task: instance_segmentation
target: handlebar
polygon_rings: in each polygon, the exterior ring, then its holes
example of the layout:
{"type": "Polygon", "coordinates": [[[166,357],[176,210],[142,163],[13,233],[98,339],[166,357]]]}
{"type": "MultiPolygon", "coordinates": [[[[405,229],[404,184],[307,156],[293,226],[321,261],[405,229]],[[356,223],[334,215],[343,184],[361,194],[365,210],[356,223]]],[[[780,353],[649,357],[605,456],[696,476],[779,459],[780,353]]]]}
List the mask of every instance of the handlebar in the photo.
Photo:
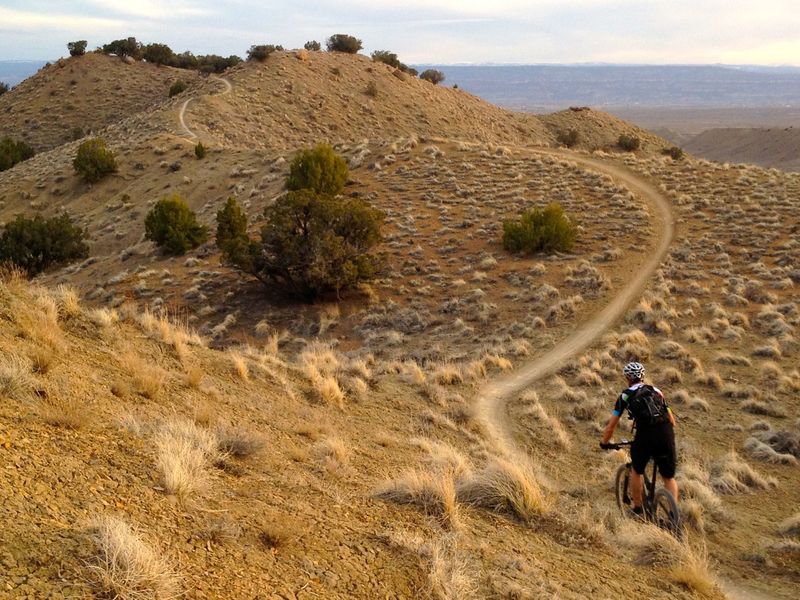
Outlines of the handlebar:
{"type": "Polygon", "coordinates": [[[600,447],[605,450],[620,450],[624,446],[630,446],[632,442],[628,440],[621,440],[620,442],[612,443],[600,443],[600,447]]]}

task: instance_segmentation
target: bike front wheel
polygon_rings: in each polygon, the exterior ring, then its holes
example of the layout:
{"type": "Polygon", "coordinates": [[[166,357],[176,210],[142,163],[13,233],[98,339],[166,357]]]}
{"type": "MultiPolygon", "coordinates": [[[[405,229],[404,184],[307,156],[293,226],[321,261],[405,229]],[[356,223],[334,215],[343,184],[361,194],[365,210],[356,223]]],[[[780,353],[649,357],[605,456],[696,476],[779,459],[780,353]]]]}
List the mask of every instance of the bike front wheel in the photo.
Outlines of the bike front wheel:
{"type": "Polygon", "coordinates": [[[617,472],[615,480],[615,492],[617,504],[620,510],[624,516],[627,516],[629,510],[632,506],[632,502],[629,485],[630,479],[630,469],[628,465],[621,465],[617,472]]]}
{"type": "Polygon", "coordinates": [[[677,503],[671,493],[662,488],[656,491],[653,500],[653,522],[659,527],[668,531],[678,538],[682,535],[680,512],[677,503]]]}

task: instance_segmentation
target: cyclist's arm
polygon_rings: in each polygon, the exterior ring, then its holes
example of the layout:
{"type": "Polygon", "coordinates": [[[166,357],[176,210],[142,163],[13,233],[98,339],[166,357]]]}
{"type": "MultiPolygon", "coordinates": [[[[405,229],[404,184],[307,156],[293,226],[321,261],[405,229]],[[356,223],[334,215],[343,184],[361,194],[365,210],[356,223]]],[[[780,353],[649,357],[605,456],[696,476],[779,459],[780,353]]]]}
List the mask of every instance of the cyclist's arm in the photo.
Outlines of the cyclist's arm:
{"type": "Polygon", "coordinates": [[[611,438],[618,423],[621,416],[613,413],[607,424],[602,437],[601,443],[608,443],[611,438]]]}
{"type": "Polygon", "coordinates": [[[670,407],[667,407],[667,412],[670,422],[674,428],[675,424],[676,426],[676,419],[670,407]]]}

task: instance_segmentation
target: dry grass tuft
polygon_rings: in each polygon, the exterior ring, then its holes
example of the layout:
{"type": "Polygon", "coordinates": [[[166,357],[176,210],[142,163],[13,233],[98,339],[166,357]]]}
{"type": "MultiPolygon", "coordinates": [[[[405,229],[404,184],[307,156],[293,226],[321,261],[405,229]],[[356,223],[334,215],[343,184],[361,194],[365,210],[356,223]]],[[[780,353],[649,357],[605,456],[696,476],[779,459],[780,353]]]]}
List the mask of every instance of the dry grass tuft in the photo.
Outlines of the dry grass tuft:
{"type": "Polygon", "coordinates": [[[224,427],[217,430],[218,446],[219,450],[224,454],[241,459],[252,457],[260,453],[265,448],[266,443],[263,437],[253,432],[241,429],[233,429],[228,427],[224,427]]]}
{"type": "Polygon", "coordinates": [[[735,451],[731,450],[730,452],[711,464],[710,485],[721,494],[731,494],[744,493],[756,490],[763,490],[778,486],[774,478],[768,478],[761,475],[739,457],[735,451]]]}
{"type": "Polygon", "coordinates": [[[39,410],[43,420],[50,425],[56,427],[75,430],[83,427],[87,424],[88,417],[85,411],[86,407],[79,402],[75,398],[55,396],[50,395],[43,402],[39,410]]]}
{"type": "Polygon", "coordinates": [[[232,364],[233,372],[237,377],[243,381],[249,381],[249,368],[245,357],[240,353],[232,350],[229,355],[232,364]]]}
{"type": "Polygon", "coordinates": [[[440,385],[454,385],[463,383],[464,377],[462,370],[459,366],[451,364],[444,364],[437,368],[434,374],[435,381],[440,385]]]}
{"type": "Polygon", "coordinates": [[[348,464],[351,453],[351,451],[344,441],[337,437],[330,436],[316,443],[312,450],[314,456],[318,463],[328,472],[336,472],[340,471],[348,464]]]}
{"type": "Polygon", "coordinates": [[[155,399],[159,394],[166,378],[166,374],[162,369],[147,362],[132,351],[123,356],[122,362],[123,366],[129,373],[133,380],[133,386],[135,390],[143,396],[150,399],[155,399]]]}
{"type": "Polygon", "coordinates": [[[33,373],[34,372],[41,375],[46,375],[53,367],[56,359],[55,354],[50,348],[41,346],[43,347],[37,347],[30,352],[29,357],[31,361],[33,373]]]}
{"type": "Polygon", "coordinates": [[[161,552],[152,548],[125,522],[115,517],[107,516],[99,519],[92,525],[93,537],[98,549],[96,556],[86,567],[89,581],[100,596],[122,600],[166,600],[181,596],[178,577],[165,561],[161,552]]]}
{"type": "Polygon", "coordinates": [[[457,528],[459,524],[459,512],[456,497],[456,490],[452,473],[446,471],[437,473],[420,471],[411,469],[399,478],[385,483],[376,490],[374,495],[382,499],[403,504],[411,504],[419,507],[428,514],[433,516],[444,526],[451,529],[457,528]]]}
{"type": "Polygon", "coordinates": [[[161,475],[161,481],[165,491],[176,496],[182,502],[189,500],[207,486],[209,478],[207,468],[221,459],[219,451],[219,440],[214,432],[198,427],[193,421],[173,419],[168,421],[156,432],[155,441],[158,465],[161,475]]]}
{"type": "Polygon", "coordinates": [[[457,482],[457,496],[459,500],[473,505],[487,508],[495,511],[513,514],[523,521],[529,521],[547,512],[548,504],[536,478],[529,467],[515,464],[503,458],[493,458],[484,468],[476,472],[467,474],[457,482]]]}
{"type": "Polygon", "coordinates": [[[787,536],[792,536],[796,537],[800,536],[800,512],[788,518],[779,524],[778,533],[787,536]]]}
{"type": "Polygon", "coordinates": [[[23,400],[28,398],[32,395],[33,389],[33,382],[30,374],[31,370],[26,361],[17,355],[10,353],[6,353],[0,360],[0,396],[17,400],[23,400]]]}
{"type": "Polygon", "coordinates": [[[436,600],[472,600],[478,598],[478,586],[474,574],[476,570],[463,556],[459,550],[457,536],[453,533],[441,536],[433,541],[429,541],[414,533],[403,531],[390,533],[387,537],[389,544],[405,551],[409,551],[418,556],[422,562],[428,574],[429,589],[425,595],[436,600]]]}
{"type": "Polygon", "coordinates": [[[702,597],[719,597],[720,590],[710,570],[707,552],[705,545],[694,547],[678,540],[668,532],[653,525],[630,522],[625,522],[617,535],[624,545],[634,551],[633,563],[639,565],[666,568],[670,580],[683,586],[702,597]]]}

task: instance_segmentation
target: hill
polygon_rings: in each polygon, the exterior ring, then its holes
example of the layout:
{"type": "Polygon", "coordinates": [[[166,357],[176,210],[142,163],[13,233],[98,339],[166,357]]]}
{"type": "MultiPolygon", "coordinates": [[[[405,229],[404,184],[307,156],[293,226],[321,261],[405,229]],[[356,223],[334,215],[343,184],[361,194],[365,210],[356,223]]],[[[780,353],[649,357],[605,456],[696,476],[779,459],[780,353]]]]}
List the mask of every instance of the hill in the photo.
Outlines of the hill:
{"type": "Polygon", "coordinates": [[[129,64],[117,58],[88,52],[85,56],[62,59],[45,67],[0,97],[0,113],[4,114],[0,126],[0,137],[8,136],[28,142],[37,151],[49,150],[71,140],[82,137],[166,101],[170,85],[179,80],[191,83],[199,78],[195,72],[151,65],[141,62],[129,64]]]}
{"type": "Polygon", "coordinates": [[[7,454],[8,476],[0,486],[2,567],[12,574],[5,588],[13,596],[113,597],[112,566],[151,598],[183,591],[187,597],[259,597],[532,598],[641,597],[722,599],[721,584],[746,596],[794,598],[798,583],[798,342],[798,175],[660,155],[657,138],[597,111],[569,111],[541,118],[502,111],[463,92],[406,79],[357,55],[275,53],[264,64],[246,64],[102,130],[120,162],[119,172],[89,187],[75,176],[70,164],[78,143],[67,143],[0,174],[0,221],[20,212],[71,213],[91,234],[91,257],[27,283],[11,272],[0,277],[0,452],[7,454]],[[248,214],[255,236],[266,208],[283,192],[289,162],[298,148],[328,139],[351,165],[345,193],[384,210],[387,270],[367,286],[308,305],[243,276],[224,264],[212,242],[181,257],[163,256],[143,235],[145,213],[157,199],[178,191],[213,230],[216,211],[233,195],[248,214]],[[615,506],[613,479],[625,453],[600,453],[596,444],[620,385],[620,366],[630,359],[645,360],[651,380],[665,389],[678,419],[684,541],[623,517],[615,506]],[[506,253],[500,240],[504,220],[554,200],[577,222],[579,236],[571,252],[525,256],[506,253]],[[607,151],[621,132],[640,135],[646,147],[637,153],[607,151]],[[555,136],[564,127],[579,129],[586,149],[555,149],[555,136]],[[193,154],[198,138],[210,149],[203,160],[193,154]]]}
{"type": "Polygon", "coordinates": [[[687,150],[703,158],[722,162],[749,163],[768,168],[777,168],[788,171],[800,171],[800,129],[790,128],[724,128],[707,130],[689,139],[684,145],[687,150]]]}

